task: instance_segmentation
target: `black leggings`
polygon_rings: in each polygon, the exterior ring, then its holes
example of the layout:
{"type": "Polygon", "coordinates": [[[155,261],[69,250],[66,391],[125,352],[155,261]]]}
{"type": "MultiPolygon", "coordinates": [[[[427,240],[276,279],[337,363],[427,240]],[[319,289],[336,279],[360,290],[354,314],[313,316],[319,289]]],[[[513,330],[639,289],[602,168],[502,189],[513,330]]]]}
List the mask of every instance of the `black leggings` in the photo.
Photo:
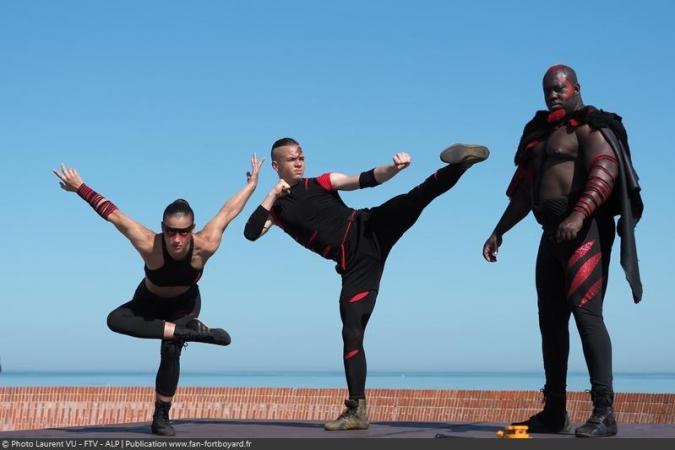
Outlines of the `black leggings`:
{"type": "Polygon", "coordinates": [[[337,270],[342,274],[342,288],[340,296],[340,313],[343,326],[342,331],[344,365],[350,399],[365,398],[365,386],[367,371],[367,366],[363,343],[365,330],[374,308],[385,263],[391,249],[402,236],[416,221],[424,209],[434,199],[454,186],[466,169],[462,169],[453,164],[443,168],[407,193],[395,197],[375,208],[361,212],[357,218],[355,228],[348,243],[348,253],[346,271],[337,270]]]}
{"type": "Polygon", "coordinates": [[[593,390],[613,391],[612,378],[612,352],[610,338],[603,319],[603,302],[607,284],[609,263],[614,236],[614,222],[610,216],[597,215],[583,228],[575,241],[558,244],[553,239],[554,228],[542,236],[536,264],[536,283],[538,295],[539,324],[542,337],[542,347],[547,389],[554,392],[566,390],[567,369],[569,350],[569,334],[568,327],[569,317],[573,315],[580,336],[593,390]]]}
{"type": "Polygon", "coordinates": [[[201,305],[200,293],[196,284],[189,291],[177,297],[165,298],[158,297],[150,292],[142,280],[135,292],[132,300],[115,309],[108,315],[107,322],[109,328],[115,332],[139,338],[154,339],[161,339],[160,364],[156,377],[156,392],[161,395],[171,397],[175,394],[178,383],[180,371],[180,357],[183,344],[176,341],[163,339],[165,322],[172,322],[178,325],[184,325],[190,320],[199,316],[201,305]]]}

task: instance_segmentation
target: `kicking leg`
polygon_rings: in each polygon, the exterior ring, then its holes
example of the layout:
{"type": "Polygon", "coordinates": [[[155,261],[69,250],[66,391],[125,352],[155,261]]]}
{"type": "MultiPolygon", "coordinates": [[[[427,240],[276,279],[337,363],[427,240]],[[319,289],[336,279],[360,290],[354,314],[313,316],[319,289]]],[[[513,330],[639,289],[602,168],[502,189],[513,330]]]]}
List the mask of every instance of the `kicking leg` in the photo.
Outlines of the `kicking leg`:
{"type": "Polygon", "coordinates": [[[451,189],[471,165],[487,159],[489,152],[485,146],[457,144],[441,152],[441,159],[450,164],[440,169],[406,194],[398,195],[372,210],[369,224],[370,230],[376,234],[380,243],[385,259],[393,246],[400,238],[417,220],[424,209],[436,198],[451,189]]]}

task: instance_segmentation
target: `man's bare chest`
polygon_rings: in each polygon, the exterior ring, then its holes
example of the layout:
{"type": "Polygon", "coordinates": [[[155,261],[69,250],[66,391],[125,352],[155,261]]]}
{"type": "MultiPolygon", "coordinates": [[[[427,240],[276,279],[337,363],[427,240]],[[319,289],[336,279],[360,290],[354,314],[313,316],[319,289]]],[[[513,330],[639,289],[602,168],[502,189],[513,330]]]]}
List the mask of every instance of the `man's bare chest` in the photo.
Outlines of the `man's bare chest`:
{"type": "Polygon", "coordinates": [[[566,127],[561,127],[552,132],[547,139],[540,141],[533,149],[533,161],[535,168],[540,166],[547,161],[554,163],[561,161],[576,161],[580,153],[580,147],[578,138],[576,134],[575,130],[570,130],[566,127]]]}

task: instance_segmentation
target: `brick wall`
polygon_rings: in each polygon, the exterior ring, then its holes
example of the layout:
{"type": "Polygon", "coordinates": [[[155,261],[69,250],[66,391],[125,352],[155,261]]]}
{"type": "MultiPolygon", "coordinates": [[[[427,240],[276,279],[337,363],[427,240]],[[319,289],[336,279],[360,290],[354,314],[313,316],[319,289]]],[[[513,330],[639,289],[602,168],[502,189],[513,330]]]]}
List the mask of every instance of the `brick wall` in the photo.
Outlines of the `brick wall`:
{"type": "MultiPolygon", "coordinates": [[[[0,387],[0,430],[5,431],[149,421],[154,407],[154,390],[148,387],[0,387]]],[[[482,391],[371,389],[367,392],[370,421],[461,422],[485,422],[504,423],[527,418],[541,408],[541,393],[534,391],[482,391]]],[[[341,412],[345,391],[341,389],[184,387],[178,390],[172,410],[172,419],[201,418],[223,419],[320,420],[332,419],[341,412]]],[[[675,424],[675,394],[616,393],[615,408],[620,423],[675,424]]],[[[580,422],[587,418],[592,408],[589,394],[580,392],[568,393],[568,410],[573,421],[580,422]]]]}

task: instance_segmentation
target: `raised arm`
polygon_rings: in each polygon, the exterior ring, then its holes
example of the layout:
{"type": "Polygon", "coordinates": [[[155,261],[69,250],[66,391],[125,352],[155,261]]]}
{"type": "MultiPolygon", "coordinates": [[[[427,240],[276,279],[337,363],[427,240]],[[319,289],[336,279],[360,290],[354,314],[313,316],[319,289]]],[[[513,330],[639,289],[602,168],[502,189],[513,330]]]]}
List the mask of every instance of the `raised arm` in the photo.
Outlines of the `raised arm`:
{"type": "Polygon", "coordinates": [[[409,166],[411,162],[411,157],[407,153],[399,152],[393,158],[393,163],[385,166],[380,166],[357,175],[347,175],[340,173],[330,173],[330,181],[333,189],[347,191],[376,186],[389,180],[401,171],[409,166]]]}
{"type": "Polygon", "coordinates": [[[483,257],[489,262],[496,262],[498,250],[502,243],[503,235],[528,215],[531,209],[530,183],[526,180],[523,180],[511,195],[510,201],[498,223],[492,233],[483,245],[483,257]]]}
{"type": "Polygon", "coordinates": [[[611,195],[618,172],[618,163],[614,151],[601,132],[592,130],[588,125],[580,127],[577,131],[580,146],[583,150],[583,163],[587,176],[583,191],[569,216],[559,225],[556,235],[557,240],[561,242],[575,239],[578,233],[583,226],[585,220],[592,216],[599,207],[606,202],[611,195]]]}
{"type": "Polygon", "coordinates": [[[97,193],[83,182],[81,177],[74,168],[68,168],[62,163],[60,169],[52,171],[56,177],[60,180],[60,187],[66,191],[76,193],[89,204],[101,217],[114,225],[131,243],[141,255],[144,258],[151,253],[154,243],[155,233],[142,225],[123,214],[114,203],[97,193]]]}
{"type": "Polygon", "coordinates": [[[242,210],[256,188],[258,181],[260,168],[264,160],[258,160],[255,154],[251,158],[251,171],[247,173],[247,183],[242,189],[231,197],[222,207],[213,219],[197,234],[205,239],[206,243],[205,250],[209,253],[214,253],[219,246],[225,229],[232,220],[239,215],[242,210]]]}
{"type": "Polygon", "coordinates": [[[263,201],[248,219],[244,231],[244,235],[249,241],[254,241],[267,232],[273,223],[272,217],[270,212],[276,199],[290,193],[290,187],[288,183],[280,178],[277,183],[271,191],[267,195],[263,201]]]}

